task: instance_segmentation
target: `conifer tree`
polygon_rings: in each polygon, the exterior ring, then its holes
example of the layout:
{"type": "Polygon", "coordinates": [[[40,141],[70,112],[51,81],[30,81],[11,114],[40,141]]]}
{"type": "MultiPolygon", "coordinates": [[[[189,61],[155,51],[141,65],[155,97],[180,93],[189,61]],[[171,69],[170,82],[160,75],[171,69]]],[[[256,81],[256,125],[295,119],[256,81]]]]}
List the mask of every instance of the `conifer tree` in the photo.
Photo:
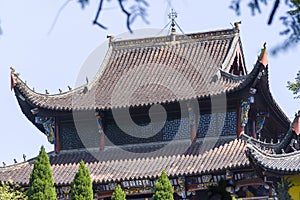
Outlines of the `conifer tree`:
{"type": "Polygon", "coordinates": [[[173,200],[174,198],[173,196],[174,190],[167,175],[165,171],[162,171],[162,173],[160,177],[158,179],[155,184],[154,190],[154,194],[152,198],[154,200],[173,200]]]}
{"type": "Polygon", "coordinates": [[[116,185],[118,186],[116,187],[114,192],[113,193],[112,198],[111,196],[111,200],[126,200],[126,195],[124,191],[122,189],[120,185],[116,185]]]}
{"type": "Polygon", "coordinates": [[[56,195],[56,191],[54,185],[54,181],[52,176],[52,172],[50,164],[49,158],[45,150],[44,146],[42,146],[39,154],[37,158],[34,163],[34,167],[32,171],[30,176],[29,187],[27,192],[28,200],[45,200],[43,199],[51,200],[55,200],[57,199],[56,195]]]}
{"type": "Polygon", "coordinates": [[[77,172],[72,182],[71,189],[71,200],[93,200],[93,192],[92,183],[89,172],[88,168],[85,165],[83,161],[81,161],[77,172]]]}

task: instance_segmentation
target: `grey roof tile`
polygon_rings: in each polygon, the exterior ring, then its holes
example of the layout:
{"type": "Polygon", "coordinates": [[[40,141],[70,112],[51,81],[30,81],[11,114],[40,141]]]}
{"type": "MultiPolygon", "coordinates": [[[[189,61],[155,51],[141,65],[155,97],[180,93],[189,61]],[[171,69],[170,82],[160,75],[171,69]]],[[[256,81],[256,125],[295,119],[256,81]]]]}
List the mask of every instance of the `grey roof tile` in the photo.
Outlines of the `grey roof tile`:
{"type": "Polygon", "coordinates": [[[224,61],[236,55],[231,55],[232,51],[240,41],[238,32],[234,29],[215,31],[186,35],[177,37],[177,44],[168,44],[168,36],[156,38],[150,38],[122,41],[116,41],[111,43],[108,55],[103,70],[97,74],[95,79],[87,86],[89,88],[87,92],[83,92],[84,86],[65,93],[53,95],[46,95],[37,93],[31,90],[22,80],[17,77],[17,85],[14,90],[22,94],[32,105],[43,108],[61,110],[104,109],[144,105],[177,101],[184,99],[200,98],[232,91],[241,86],[249,76],[230,76],[223,71],[227,66],[223,67],[224,61]]]}
{"type": "MultiPolygon", "coordinates": [[[[108,160],[100,160],[96,161],[90,160],[85,160],[87,166],[89,170],[94,183],[109,182],[113,182],[123,180],[149,178],[157,178],[164,169],[170,176],[189,175],[194,175],[206,173],[212,173],[220,170],[249,168],[250,164],[244,152],[245,150],[245,142],[237,139],[232,141],[228,141],[213,149],[203,152],[200,154],[181,154],[160,156],[148,157],[138,157],[126,159],[108,160]]],[[[67,185],[71,183],[79,166],[78,159],[73,159],[77,162],[68,162],[68,159],[61,159],[62,163],[58,163],[58,157],[62,156],[63,158],[72,157],[82,157],[82,153],[67,153],[57,156],[50,156],[54,180],[56,185],[67,185]]],[[[27,185],[29,181],[29,177],[33,166],[33,160],[23,163],[14,165],[3,168],[0,168],[0,180],[5,181],[11,179],[15,182],[23,185],[27,185]]],[[[84,158],[91,159],[85,156],[84,158]]]]}
{"type": "Polygon", "coordinates": [[[262,168],[266,169],[273,172],[281,174],[292,174],[299,173],[300,171],[300,151],[296,151],[291,153],[281,154],[277,154],[269,153],[264,151],[258,147],[252,144],[247,144],[248,154],[253,160],[256,163],[262,168]]]}

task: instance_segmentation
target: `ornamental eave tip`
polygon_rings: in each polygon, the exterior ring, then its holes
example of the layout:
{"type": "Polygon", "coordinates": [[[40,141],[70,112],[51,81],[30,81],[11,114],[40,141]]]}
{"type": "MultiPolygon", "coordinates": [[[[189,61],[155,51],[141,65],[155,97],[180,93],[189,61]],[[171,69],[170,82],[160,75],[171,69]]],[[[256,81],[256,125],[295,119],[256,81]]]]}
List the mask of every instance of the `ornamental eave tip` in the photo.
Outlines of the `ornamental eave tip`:
{"type": "Polygon", "coordinates": [[[15,72],[15,68],[14,67],[10,67],[11,73],[14,74],[15,72]]]}

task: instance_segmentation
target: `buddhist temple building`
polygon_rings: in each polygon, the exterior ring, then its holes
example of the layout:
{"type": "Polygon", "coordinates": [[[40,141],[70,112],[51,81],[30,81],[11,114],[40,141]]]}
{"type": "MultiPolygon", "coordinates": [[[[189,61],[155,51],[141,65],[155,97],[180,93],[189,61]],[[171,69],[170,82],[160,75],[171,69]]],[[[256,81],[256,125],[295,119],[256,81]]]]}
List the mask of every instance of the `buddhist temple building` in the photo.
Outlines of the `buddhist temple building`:
{"type": "MultiPolygon", "coordinates": [[[[116,185],[120,184],[127,195],[126,199],[151,199],[154,191],[154,182],[165,169],[174,188],[174,199],[206,199],[208,187],[216,184],[222,179],[228,180],[234,187],[229,190],[235,197],[246,199],[252,197],[259,199],[276,197],[276,182],[279,176],[293,175],[300,173],[299,134],[294,126],[298,121],[291,122],[277,104],[269,90],[269,72],[265,45],[251,70],[247,72],[238,23],[233,28],[189,34],[177,34],[174,26],[171,35],[139,39],[121,40],[110,38],[108,50],[100,69],[95,75],[94,79],[79,87],[57,94],[41,94],[28,87],[12,69],[11,77],[12,87],[18,103],[23,113],[45,136],[54,147],[49,154],[55,184],[59,199],[69,199],[70,185],[82,159],[90,171],[93,184],[95,199],[110,199],[116,185]]],[[[26,188],[29,183],[29,178],[35,158],[24,162],[0,168],[0,180],[5,181],[10,179],[26,188]]]]}

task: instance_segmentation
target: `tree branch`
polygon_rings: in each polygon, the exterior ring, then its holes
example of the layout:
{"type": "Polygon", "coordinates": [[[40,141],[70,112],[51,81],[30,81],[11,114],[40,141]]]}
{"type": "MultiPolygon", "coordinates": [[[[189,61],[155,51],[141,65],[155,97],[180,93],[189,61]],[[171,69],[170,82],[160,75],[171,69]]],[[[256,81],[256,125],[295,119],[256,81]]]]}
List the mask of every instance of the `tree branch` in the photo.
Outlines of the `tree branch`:
{"type": "Polygon", "coordinates": [[[106,31],[107,27],[98,22],[98,18],[101,11],[102,10],[103,0],[100,0],[98,7],[98,9],[95,17],[93,23],[95,25],[97,25],[103,29],[105,29],[106,31]]]}
{"type": "Polygon", "coordinates": [[[131,32],[129,33],[133,33],[132,29],[131,31],[130,23],[130,19],[131,13],[130,13],[124,8],[123,4],[123,0],[118,0],[121,10],[127,15],[127,22],[126,20],[127,29],[131,32]]]}
{"type": "Polygon", "coordinates": [[[280,0],[276,0],[273,7],[272,11],[269,17],[268,24],[269,25],[272,23],[274,16],[279,6],[280,0]]]}
{"type": "MultiPolygon", "coordinates": [[[[64,3],[59,9],[50,28],[47,34],[49,35],[52,31],[53,30],[56,23],[60,15],[63,10],[68,4],[68,3],[72,1],[73,0],[66,0],[64,3]]],[[[0,32],[1,34],[1,30],[0,32]]]]}

